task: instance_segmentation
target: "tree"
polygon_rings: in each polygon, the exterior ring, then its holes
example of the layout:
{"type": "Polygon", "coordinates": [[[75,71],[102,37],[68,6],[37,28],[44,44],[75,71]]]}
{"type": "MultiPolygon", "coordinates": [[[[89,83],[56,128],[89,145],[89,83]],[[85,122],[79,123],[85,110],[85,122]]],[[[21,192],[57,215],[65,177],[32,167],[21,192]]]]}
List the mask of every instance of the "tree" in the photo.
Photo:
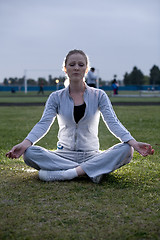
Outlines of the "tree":
{"type": "Polygon", "coordinates": [[[55,85],[55,82],[53,80],[52,75],[49,75],[48,78],[48,84],[51,85],[55,85]]]}
{"type": "Polygon", "coordinates": [[[29,85],[33,85],[31,86],[37,85],[37,82],[33,79],[27,79],[27,84],[29,85]]]}
{"type": "Polygon", "coordinates": [[[3,84],[6,85],[8,85],[8,79],[6,78],[4,78],[3,84]]]}
{"type": "Polygon", "coordinates": [[[24,83],[24,77],[20,78],[14,77],[16,78],[11,77],[7,79],[6,77],[3,82],[4,84],[5,85],[9,85],[7,84],[14,85],[23,85],[24,83]]]}
{"type": "Polygon", "coordinates": [[[154,65],[150,70],[150,84],[155,85],[156,84],[160,84],[160,70],[158,66],[154,65]]]}
{"type": "Polygon", "coordinates": [[[44,84],[42,85],[48,85],[48,83],[45,78],[39,77],[38,80],[38,85],[44,84]]]}
{"type": "Polygon", "coordinates": [[[130,76],[127,72],[126,72],[124,76],[123,83],[124,81],[124,85],[131,85],[130,76]]]}
{"type": "Polygon", "coordinates": [[[131,81],[133,85],[143,85],[144,81],[144,76],[142,72],[141,73],[141,69],[140,71],[137,67],[134,67],[131,73],[131,77],[130,75],[131,79],[131,81]]]}
{"type": "Polygon", "coordinates": [[[143,85],[144,83],[144,76],[140,69],[139,69],[135,66],[131,72],[132,73],[127,74],[129,73],[125,73],[124,77],[124,81],[123,79],[125,85],[143,85]]]}
{"type": "Polygon", "coordinates": [[[150,84],[150,80],[149,76],[145,75],[144,78],[144,85],[149,85],[150,84]]]}
{"type": "Polygon", "coordinates": [[[18,79],[18,84],[20,85],[24,85],[24,76],[18,79]]]}
{"type": "Polygon", "coordinates": [[[102,80],[102,78],[99,78],[99,86],[105,86],[106,85],[106,81],[102,80]]]}

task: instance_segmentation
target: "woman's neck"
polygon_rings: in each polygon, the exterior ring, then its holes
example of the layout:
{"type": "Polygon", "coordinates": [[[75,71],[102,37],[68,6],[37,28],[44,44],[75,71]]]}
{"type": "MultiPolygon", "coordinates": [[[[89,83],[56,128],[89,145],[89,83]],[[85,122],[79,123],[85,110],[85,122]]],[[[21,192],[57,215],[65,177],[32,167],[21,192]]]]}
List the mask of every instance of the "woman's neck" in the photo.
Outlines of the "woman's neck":
{"type": "Polygon", "coordinates": [[[81,105],[84,103],[83,93],[84,95],[85,87],[85,83],[83,82],[76,84],[72,82],[73,83],[70,83],[69,87],[69,91],[70,95],[72,98],[74,102],[75,107],[76,106],[81,105]]]}
{"type": "Polygon", "coordinates": [[[85,90],[85,83],[84,82],[80,82],[76,83],[70,82],[69,87],[69,89],[70,93],[74,93],[72,94],[77,93],[83,93],[85,90]]]}

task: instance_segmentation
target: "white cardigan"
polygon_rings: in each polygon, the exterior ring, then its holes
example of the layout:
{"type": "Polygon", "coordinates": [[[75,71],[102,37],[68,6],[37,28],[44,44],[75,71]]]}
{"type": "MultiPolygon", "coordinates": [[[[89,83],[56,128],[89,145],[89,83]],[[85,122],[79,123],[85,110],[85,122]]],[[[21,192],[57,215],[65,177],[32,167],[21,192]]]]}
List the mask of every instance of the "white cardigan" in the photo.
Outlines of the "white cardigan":
{"type": "Polygon", "coordinates": [[[66,149],[74,151],[95,151],[99,150],[98,128],[100,116],[100,112],[104,121],[110,132],[122,142],[127,142],[132,139],[134,139],[126,128],[121,124],[116,115],[113,109],[110,101],[106,93],[102,90],[90,87],[86,85],[86,89],[84,93],[84,99],[86,106],[85,113],[82,119],[77,124],[74,119],[74,104],[73,100],[69,94],[69,87],[63,89],[52,93],[51,94],[48,99],[41,119],[33,128],[26,138],[34,144],[38,141],[47,133],[55,119],[56,115],[57,116],[59,127],[57,149],[66,149]]]}

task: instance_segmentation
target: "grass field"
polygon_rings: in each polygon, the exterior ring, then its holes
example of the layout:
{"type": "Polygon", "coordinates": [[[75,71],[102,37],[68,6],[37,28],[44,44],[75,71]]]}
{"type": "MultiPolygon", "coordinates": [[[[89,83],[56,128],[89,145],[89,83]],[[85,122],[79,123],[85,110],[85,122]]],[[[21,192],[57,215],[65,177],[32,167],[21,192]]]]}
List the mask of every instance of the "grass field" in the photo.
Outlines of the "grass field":
{"type": "MultiPolygon", "coordinates": [[[[119,169],[105,177],[101,184],[97,185],[91,182],[86,176],[69,182],[55,182],[47,183],[39,181],[37,172],[26,166],[21,158],[16,160],[10,160],[5,157],[5,153],[14,145],[22,141],[41,116],[44,107],[33,107],[0,107],[0,182],[0,239],[5,240],[15,239],[18,240],[28,240],[33,239],[40,240],[44,239],[49,240],[117,240],[140,240],[144,239],[153,240],[160,240],[160,189],[159,185],[160,179],[160,136],[159,132],[160,126],[160,110],[159,106],[127,106],[113,107],[121,121],[137,140],[151,143],[155,150],[155,155],[144,158],[135,151],[133,160],[131,163],[119,169]]],[[[102,150],[108,148],[119,141],[111,135],[101,120],[99,130],[100,144],[102,150]]],[[[55,149],[56,145],[58,127],[55,121],[50,131],[38,144],[49,149],[55,149]]]]}
{"type": "MultiPolygon", "coordinates": [[[[32,103],[30,102],[42,103],[46,102],[46,101],[48,97],[51,92],[47,91],[43,94],[45,95],[39,94],[38,96],[37,92],[29,92],[26,94],[23,92],[18,92],[14,93],[8,92],[0,92],[0,103],[32,103]]],[[[158,102],[160,103],[160,94],[157,96],[147,97],[147,95],[144,97],[141,96],[139,91],[120,91],[118,95],[116,96],[112,96],[112,91],[107,91],[107,93],[113,103],[116,102],[158,102]],[[131,97],[126,97],[126,96],[130,96],[131,97]]]]}

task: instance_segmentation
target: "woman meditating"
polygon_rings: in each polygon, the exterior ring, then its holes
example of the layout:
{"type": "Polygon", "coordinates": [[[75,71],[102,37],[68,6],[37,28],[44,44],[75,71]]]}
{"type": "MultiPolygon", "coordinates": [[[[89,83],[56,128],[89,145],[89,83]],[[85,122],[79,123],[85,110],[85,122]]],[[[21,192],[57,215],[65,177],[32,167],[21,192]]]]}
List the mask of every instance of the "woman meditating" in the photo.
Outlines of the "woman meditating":
{"type": "Polygon", "coordinates": [[[81,50],[71,50],[64,59],[63,69],[68,79],[69,85],[65,88],[51,93],[48,99],[41,119],[33,128],[25,139],[20,143],[12,148],[6,155],[8,158],[18,158],[23,155],[24,160],[27,165],[36,169],[39,171],[39,178],[44,181],[61,181],[74,179],[79,176],[88,175],[93,182],[99,183],[103,175],[111,172],[130,162],[133,156],[134,149],[143,156],[152,155],[154,152],[150,144],[139,142],[134,139],[130,133],[119,121],[113,109],[110,101],[106,93],[102,90],[87,86],[85,82],[85,75],[87,74],[89,67],[89,61],[87,55],[81,50]],[[120,143],[115,145],[103,152],[99,150],[98,128],[100,116],[100,114],[111,133],[120,140],[120,143]],[[57,117],[59,126],[57,150],[51,151],[36,145],[35,144],[48,132],[56,117],[57,117]]]}

